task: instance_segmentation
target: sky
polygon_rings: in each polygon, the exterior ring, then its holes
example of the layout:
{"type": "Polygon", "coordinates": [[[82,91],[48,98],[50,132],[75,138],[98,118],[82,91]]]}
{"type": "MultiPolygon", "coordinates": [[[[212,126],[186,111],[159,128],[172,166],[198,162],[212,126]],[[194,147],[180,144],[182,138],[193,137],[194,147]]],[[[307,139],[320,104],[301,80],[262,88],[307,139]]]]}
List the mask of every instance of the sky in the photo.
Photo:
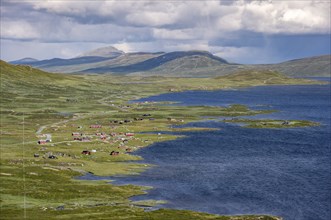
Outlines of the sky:
{"type": "Polygon", "coordinates": [[[165,52],[185,50],[206,50],[231,62],[250,64],[263,63],[275,63],[305,57],[330,54],[330,16],[331,0],[240,0],[236,1],[228,0],[160,0],[148,1],[134,0],[130,1],[120,0],[96,0],[92,1],[82,0],[1,0],[1,21],[0,32],[1,40],[0,59],[10,61],[28,57],[39,59],[62,58],[73,58],[84,52],[101,47],[113,46],[125,52],[165,52]]]}

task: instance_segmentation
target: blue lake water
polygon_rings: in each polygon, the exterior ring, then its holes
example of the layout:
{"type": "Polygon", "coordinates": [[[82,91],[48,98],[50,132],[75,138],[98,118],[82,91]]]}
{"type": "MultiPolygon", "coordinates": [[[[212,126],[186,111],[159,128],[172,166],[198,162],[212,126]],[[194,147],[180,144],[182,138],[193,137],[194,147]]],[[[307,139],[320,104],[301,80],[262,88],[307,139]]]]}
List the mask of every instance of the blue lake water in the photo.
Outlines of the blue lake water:
{"type": "MultiPolygon", "coordinates": [[[[168,208],[187,209],[219,214],[231,215],[236,214],[269,214],[281,216],[286,220],[329,220],[331,207],[331,130],[330,123],[331,106],[330,85],[311,85],[309,86],[280,86],[258,87],[227,91],[195,91],[166,94],[145,99],[138,101],[172,101],[177,102],[181,105],[201,105],[224,106],[231,104],[244,104],[256,109],[275,109],[281,111],[268,115],[260,115],[254,117],[267,118],[290,119],[305,119],[320,122],[321,126],[316,127],[285,129],[251,129],[232,124],[228,124],[216,121],[206,121],[190,124],[189,126],[220,128],[220,130],[203,132],[185,132],[186,137],[172,141],[154,144],[135,153],[144,158],[144,162],[158,165],[137,176],[110,178],[119,184],[131,184],[153,186],[147,195],[137,196],[133,200],[150,199],[167,200],[168,203],[160,206],[168,208]]],[[[97,176],[87,175],[85,179],[97,179],[97,176]]]]}

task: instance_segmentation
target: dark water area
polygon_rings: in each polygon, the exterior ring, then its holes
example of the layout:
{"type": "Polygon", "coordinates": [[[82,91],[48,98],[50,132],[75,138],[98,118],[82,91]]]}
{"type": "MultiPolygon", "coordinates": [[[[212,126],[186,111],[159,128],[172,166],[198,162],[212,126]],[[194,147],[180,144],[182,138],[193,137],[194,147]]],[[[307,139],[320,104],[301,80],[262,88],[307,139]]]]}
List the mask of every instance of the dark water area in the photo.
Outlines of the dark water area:
{"type": "MultiPolygon", "coordinates": [[[[165,200],[169,202],[159,207],[193,210],[226,215],[243,214],[269,214],[281,216],[286,220],[329,220],[331,208],[331,133],[330,120],[331,108],[330,85],[311,85],[307,86],[269,86],[227,91],[195,91],[165,94],[138,101],[166,101],[181,102],[180,105],[201,105],[224,106],[232,104],[244,104],[257,109],[275,109],[280,111],[269,115],[255,116],[265,118],[290,119],[302,119],[320,122],[322,126],[303,128],[281,129],[252,129],[233,124],[227,124],[220,121],[207,121],[192,123],[189,126],[219,128],[221,130],[200,132],[185,132],[186,137],[172,141],[154,144],[135,153],[145,158],[143,162],[158,165],[136,176],[110,178],[117,184],[133,184],[150,186],[155,187],[146,195],[134,197],[134,200],[150,199],[165,200]]],[[[84,179],[99,179],[95,176],[88,175],[84,179]]]]}
{"type": "MultiPolygon", "coordinates": [[[[244,104],[252,109],[269,110],[278,110],[279,112],[267,115],[259,115],[253,118],[290,119],[300,119],[311,120],[321,122],[326,118],[330,117],[330,111],[326,111],[330,106],[330,84],[321,86],[317,85],[305,86],[307,85],[285,86],[262,86],[250,88],[245,88],[236,90],[202,91],[192,91],[173,93],[169,93],[136,100],[136,102],[152,101],[159,102],[169,101],[177,103],[173,105],[194,106],[228,106],[234,104],[244,104]]],[[[321,80],[330,82],[330,78],[314,78],[321,80]]]]}

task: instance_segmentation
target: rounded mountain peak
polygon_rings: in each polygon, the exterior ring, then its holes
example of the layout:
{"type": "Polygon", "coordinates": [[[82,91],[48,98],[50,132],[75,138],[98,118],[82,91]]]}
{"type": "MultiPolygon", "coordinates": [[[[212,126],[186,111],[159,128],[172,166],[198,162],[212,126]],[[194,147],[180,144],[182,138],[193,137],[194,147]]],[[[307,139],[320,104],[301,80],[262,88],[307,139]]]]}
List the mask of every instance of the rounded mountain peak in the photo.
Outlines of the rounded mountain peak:
{"type": "Polygon", "coordinates": [[[79,57],[93,56],[104,57],[111,57],[118,56],[122,54],[124,54],[124,52],[112,46],[109,46],[105,47],[99,48],[89,51],[88,51],[78,56],[79,57]]]}

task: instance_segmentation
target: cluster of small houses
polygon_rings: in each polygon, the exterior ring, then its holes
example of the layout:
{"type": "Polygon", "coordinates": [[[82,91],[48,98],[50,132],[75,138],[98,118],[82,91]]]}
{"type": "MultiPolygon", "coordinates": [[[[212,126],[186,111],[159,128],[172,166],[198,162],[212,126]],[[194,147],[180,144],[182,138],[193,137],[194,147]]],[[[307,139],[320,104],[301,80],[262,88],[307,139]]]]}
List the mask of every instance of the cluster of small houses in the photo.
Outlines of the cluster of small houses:
{"type": "MultiPolygon", "coordinates": [[[[132,148],[125,146],[128,142],[130,138],[131,139],[136,135],[131,132],[118,132],[120,133],[111,132],[109,135],[104,132],[96,132],[95,134],[89,135],[79,132],[72,132],[71,136],[72,136],[74,141],[90,142],[93,136],[99,137],[101,141],[106,141],[111,139],[114,141],[109,141],[109,143],[113,143],[120,142],[118,149],[125,149],[126,152],[132,152],[132,148]]],[[[39,136],[46,138],[38,141],[39,146],[47,143],[52,142],[52,138],[51,134],[44,134],[39,136]]],[[[52,153],[46,153],[43,158],[55,159],[59,156],[68,156],[68,155],[61,153],[54,154],[52,153]]],[[[130,123],[132,121],[128,119],[124,120],[116,120],[110,122],[116,124],[130,123]]],[[[80,153],[83,155],[90,155],[96,152],[96,150],[84,150],[80,153]]],[[[101,129],[103,125],[97,124],[93,124],[88,127],[94,129],[101,129]]],[[[184,122],[184,120],[180,120],[171,118],[166,118],[170,122],[184,122]]],[[[113,151],[109,153],[112,156],[116,156],[121,153],[118,151],[113,151]]],[[[151,118],[151,114],[143,114],[142,117],[149,117],[149,120],[154,120],[154,118],[151,118]]],[[[134,118],[133,121],[139,121],[144,120],[144,118],[134,118]]],[[[34,157],[39,157],[39,154],[34,154],[34,157]]],[[[79,130],[83,126],[78,126],[79,130]]]]}
{"type": "MultiPolygon", "coordinates": [[[[114,137],[119,135],[123,136],[130,137],[134,136],[134,133],[129,132],[123,133],[122,132],[118,133],[112,132],[108,135],[106,133],[102,132],[96,132],[98,133],[93,134],[101,139],[99,140],[104,140],[102,141],[109,139],[110,137],[114,137]]],[[[73,140],[78,141],[87,142],[91,141],[91,136],[93,135],[87,135],[83,133],[77,132],[72,132],[73,140]]]]}
{"type": "MultiPolygon", "coordinates": [[[[124,148],[126,152],[131,152],[132,150],[133,149],[125,146],[124,145],[128,143],[128,138],[132,138],[135,134],[131,132],[119,133],[111,132],[109,135],[104,132],[98,132],[93,135],[100,138],[100,140],[104,141],[111,138],[111,137],[115,138],[116,141],[120,141],[121,142],[119,147],[117,148],[124,148]]],[[[72,132],[72,136],[74,141],[78,141],[87,142],[91,141],[91,135],[88,136],[83,133],[77,132],[72,132]]],[[[70,157],[72,155],[68,155],[61,153],[56,153],[54,154],[50,152],[48,152],[43,155],[43,158],[53,159],[57,159],[60,155],[61,157],[68,156],[70,157]]],[[[46,139],[38,140],[38,144],[42,145],[51,142],[51,135],[49,134],[44,134],[46,135],[41,135],[41,137],[46,137],[46,139]]],[[[96,152],[96,150],[84,150],[80,153],[83,155],[91,155],[91,154],[96,152]]],[[[116,156],[120,154],[120,152],[118,151],[113,151],[109,153],[112,156],[116,156]]],[[[91,125],[88,127],[93,128],[102,128],[102,125],[91,125]]],[[[36,153],[35,152],[34,157],[40,157],[40,155],[36,153]]],[[[83,128],[80,125],[79,128],[83,128]]],[[[112,143],[114,142],[109,142],[112,143]]]]}

